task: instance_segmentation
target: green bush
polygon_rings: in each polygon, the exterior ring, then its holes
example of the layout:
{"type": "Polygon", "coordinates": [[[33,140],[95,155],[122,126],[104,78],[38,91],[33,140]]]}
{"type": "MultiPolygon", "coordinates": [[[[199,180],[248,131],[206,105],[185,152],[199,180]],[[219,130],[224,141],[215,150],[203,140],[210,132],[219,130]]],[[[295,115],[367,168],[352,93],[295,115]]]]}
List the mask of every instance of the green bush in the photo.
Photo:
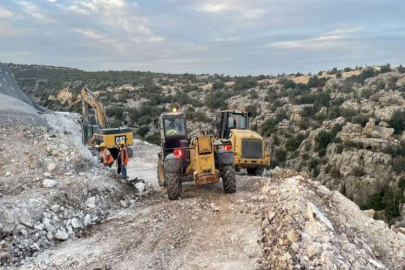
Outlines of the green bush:
{"type": "Polygon", "coordinates": [[[215,82],[212,86],[212,90],[214,91],[221,90],[225,88],[225,84],[223,82],[219,81],[215,82]]]}
{"type": "Polygon", "coordinates": [[[285,148],[288,152],[292,152],[298,149],[300,146],[302,142],[305,138],[305,136],[301,134],[300,134],[295,137],[290,138],[286,140],[285,147],[285,148]]]}
{"type": "Polygon", "coordinates": [[[325,78],[320,78],[316,76],[312,76],[308,82],[308,87],[312,88],[319,87],[324,87],[326,83],[327,79],[325,78]]]}
{"type": "Polygon", "coordinates": [[[215,93],[214,93],[207,95],[205,103],[206,103],[206,106],[212,109],[217,109],[221,108],[222,109],[226,109],[228,105],[226,101],[226,100],[228,97],[228,95],[224,92],[217,92],[215,93]]]}
{"type": "Polygon", "coordinates": [[[285,81],[283,85],[285,89],[290,89],[288,88],[294,89],[296,86],[295,82],[291,80],[286,80],[288,81],[285,81]]]}
{"type": "Polygon", "coordinates": [[[398,173],[401,173],[405,172],[405,157],[397,157],[393,159],[393,170],[398,173]]]}
{"type": "Polygon", "coordinates": [[[276,120],[278,119],[272,118],[267,120],[262,124],[261,129],[261,134],[264,136],[270,136],[271,134],[276,132],[277,130],[276,128],[279,121],[276,120]]]}
{"type": "Polygon", "coordinates": [[[386,65],[381,66],[380,71],[380,73],[386,73],[391,71],[391,67],[389,63],[386,65]]]}
{"type": "Polygon", "coordinates": [[[365,172],[363,168],[361,167],[357,167],[353,169],[353,175],[357,177],[361,177],[365,175],[365,172]]]}
{"type": "Polygon", "coordinates": [[[286,161],[287,157],[287,151],[285,149],[281,148],[277,148],[276,153],[276,158],[279,163],[284,163],[286,161]]]}
{"type": "Polygon", "coordinates": [[[328,132],[324,131],[320,131],[318,135],[316,136],[315,141],[317,144],[317,148],[319,149],[323,149],[327,147],[330,142],[331,144],[331,142],[333,138],[332,134],[328,132]]]}
{"type": "Polygon", "coordinates": [[[143,126],[139,128],[138,128],[136,132],[136,134],[141,135],[139,136],[144,137],[150,130],[149,126],[143,126]]]}
{"type": "Polygon", "coordinates": [[[401,74],[405,73],[405,69],[401,64],[398,68],[399,73],[401,74]]]}
{"type": "Polygon", "coordinates": [[[366,116],[362,114],[355,116],[352,118],[352,123],[357,124],[359,124],[363,127],[367,126],[366,125],[369,120],[370,119],[366,116]]]}
{"type": "Polygon", "coordinates": [[[302,118],[298,124],[299,128],[302,130],[306,130],[308,129],[310,125],[307,119],[303,118],[302,118]]]}
{"type": "Polygon", "coordinates": [[[251,116],[251,118],[254,118],[258,116],[258,112],[257,109],[258,105],[255,103],[256,104],[249,105],[245,107],[245,111],[249,112],[251,116]]]}
{"type": "Polygon", "coordinates": [[[405,111],[395,111],[388,122],[389,125],[394,128],[395,132],[395,134],[401,134],[405,129],[405,111]]]}

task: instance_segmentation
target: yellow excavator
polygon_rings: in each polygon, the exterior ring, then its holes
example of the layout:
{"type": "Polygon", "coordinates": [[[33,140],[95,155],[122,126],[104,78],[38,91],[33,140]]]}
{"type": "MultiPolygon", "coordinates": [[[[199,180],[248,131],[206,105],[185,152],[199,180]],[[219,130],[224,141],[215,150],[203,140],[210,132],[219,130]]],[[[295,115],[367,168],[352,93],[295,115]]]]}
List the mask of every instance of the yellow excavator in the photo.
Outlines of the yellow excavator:
{"type": "MultiPolygon", "coordinates": [[[[94,93],[85,87],[83,87],[81,92],[82,108],[83,117],[82,128],[82,133],[83,143],[91,147],[105,143],[114,158],[118,156],[119,151],[118,146],[121,141],[124,141],[126,145],[133,145],[133,131],[129,128],[107,128],[107,119],[105,109],[94,93]],[[91,106],[94,110],[96,119],[96,124],[90,124],[90,116],[89,112],[91,106]]],[[[129,155],[132,156],[132,152],[131,148],[128,148],[129,155]]]]}
{"type": "Polygon", "coordinates": [[[251,130],[250,129],[250,112],[240,112],[232,110],[225,110],[220,112],[219,116],[220,120],[217,120],[218,128],[218,134],[220,139],[227,139],[231,141],[234,154],[235,169],[238,171],[242,168],[246,168],[249,175],[262,175],[265,168],[270,166],[270,153],[266,153],[264,147],[263,138],[257,133],[251,130]]]}

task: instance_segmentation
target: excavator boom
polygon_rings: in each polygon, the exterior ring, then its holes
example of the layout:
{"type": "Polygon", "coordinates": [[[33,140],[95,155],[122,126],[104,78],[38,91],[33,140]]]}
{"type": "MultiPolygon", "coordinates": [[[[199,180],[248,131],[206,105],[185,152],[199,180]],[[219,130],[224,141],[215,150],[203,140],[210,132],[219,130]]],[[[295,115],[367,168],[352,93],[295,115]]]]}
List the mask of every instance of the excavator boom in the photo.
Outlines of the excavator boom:
{"type": "Polygon", "coordinates": [[[84,122],[86,125],[89,124],[89,106],[90,106],[94,109],[96,117],[97,123],[102,129],[107,128],[106,113],[104,108],[100,101],[99,101],[95,95],[95,94],[85,87],[83,87],[81,92],[82,100],[82,106],[84,122]]]}

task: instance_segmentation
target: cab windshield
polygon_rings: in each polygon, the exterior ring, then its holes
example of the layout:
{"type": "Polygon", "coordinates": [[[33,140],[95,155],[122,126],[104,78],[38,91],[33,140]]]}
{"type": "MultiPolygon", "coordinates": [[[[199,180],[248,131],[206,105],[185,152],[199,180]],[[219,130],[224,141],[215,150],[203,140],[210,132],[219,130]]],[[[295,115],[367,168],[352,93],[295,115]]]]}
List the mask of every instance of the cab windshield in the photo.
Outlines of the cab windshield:
{"type": "Polygon", "coordinates": [[[248,119],[246,115],[238,114],[233,114],[229,116],[229,119],[228,128],[233,129],[247,129],[248,127],[248,119]]]}
{"type": "Polygon", "coordinates": [[[186,135],[185,127],[184,118],[165,118],[164,121],[165,135],[167,136],[182,135],[186,135]]]}

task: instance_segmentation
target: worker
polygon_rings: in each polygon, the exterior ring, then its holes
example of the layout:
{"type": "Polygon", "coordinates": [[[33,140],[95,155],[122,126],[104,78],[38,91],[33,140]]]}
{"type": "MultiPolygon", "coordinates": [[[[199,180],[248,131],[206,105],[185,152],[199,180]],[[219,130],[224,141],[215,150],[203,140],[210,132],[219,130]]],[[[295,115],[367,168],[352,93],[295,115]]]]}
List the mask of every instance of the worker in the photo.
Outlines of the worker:
{"type": "Polygon", "coordinates": [[[101,161],[104,166],[112,167],[113,162],[114,160],[110,152],[106,147],[105,143],[101,143],[100,145],[101,155],[101,161]]]}
{"type": "Polygon", "coordinates": [[[125,143],[124,141],[120,141],[119,145],[120,149],[120,153],[119,153],[121,164],[121,170],[122,176],[126,179],[128,178],[127,173],[127,165],[129,161],[128,151],[125,145],[125,143]]]}

